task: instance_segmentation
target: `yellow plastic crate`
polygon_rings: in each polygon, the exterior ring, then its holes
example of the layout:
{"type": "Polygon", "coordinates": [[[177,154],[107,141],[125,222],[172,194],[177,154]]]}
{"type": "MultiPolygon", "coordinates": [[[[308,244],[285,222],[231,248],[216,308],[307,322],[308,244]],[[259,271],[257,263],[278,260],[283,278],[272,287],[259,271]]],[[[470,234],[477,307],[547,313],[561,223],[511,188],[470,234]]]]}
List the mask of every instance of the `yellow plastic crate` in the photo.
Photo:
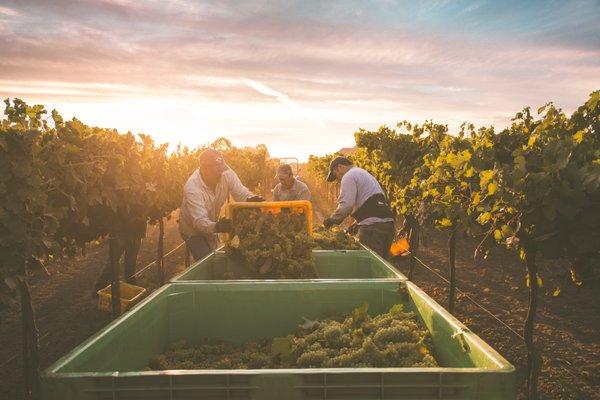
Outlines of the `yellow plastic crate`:
{"type": "Polygon", "coordinates": [[[229,203],[226,212],[227,218],[233,219],[236,210],[249,208],[258,209],[265,213],[271,213],[275,214],[280,213],[282,209],[290,209],[294,212],[306,215],[307,232],[312,235],[313,224],[312,203],[307,200],[297,200],[299,201],[259,202],[235,202],[229,203]]]}
{"type": "MultiPolygon", "coordinates": [[[[121,281],[120,282],[120,294],[121,312],[124,312],[132,307],[140,301],[145,296],[146,292],[145,288],[134,285],[121,281]]],[[[103,311],[110,312],[112,311],[112,292],[111,294],[112,285],[109,285],[97,292],[99,297],[98,304],[98,308],[103,311]]]]}

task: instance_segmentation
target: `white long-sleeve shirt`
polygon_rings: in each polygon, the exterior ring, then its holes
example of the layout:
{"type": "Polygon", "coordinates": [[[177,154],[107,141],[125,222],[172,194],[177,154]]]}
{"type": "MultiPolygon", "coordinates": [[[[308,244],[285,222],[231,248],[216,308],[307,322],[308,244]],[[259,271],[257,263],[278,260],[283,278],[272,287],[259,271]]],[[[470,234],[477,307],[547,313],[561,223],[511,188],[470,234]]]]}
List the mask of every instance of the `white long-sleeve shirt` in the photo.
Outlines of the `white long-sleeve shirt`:
{"type": "MultiPolygon", "coordinates": [[[[378,182],[373,176],[363,169],[358,167],[353,167],[345,173],[341,180],[340,191],[338,199],[338,206],[331,216],[336,223],[340,223],[347,217],[361,206],[372,196],[379,193],[384,194],[382,189],[378,182]]],[[[371,225],[377,223],[393,221],[393,218],[386,218],[370,217],[361,221],[358,225],[371,225]]]]}
{"type": "Polygon", "coordinates": [[[203,181],[198,169],[188,178],[183,190],[183,199],[179,214],[179,231],[183,237],[188,237],[196,235],[203,235],[212,241],[215,241],[214,228],[222,207],[229,197],[231,195],[235,201],[244,201],[248,198],[253,196],[253,193],[243,185],[235,172],[228,168],[222,175],[214,190],[208,187],[203,181]]]}

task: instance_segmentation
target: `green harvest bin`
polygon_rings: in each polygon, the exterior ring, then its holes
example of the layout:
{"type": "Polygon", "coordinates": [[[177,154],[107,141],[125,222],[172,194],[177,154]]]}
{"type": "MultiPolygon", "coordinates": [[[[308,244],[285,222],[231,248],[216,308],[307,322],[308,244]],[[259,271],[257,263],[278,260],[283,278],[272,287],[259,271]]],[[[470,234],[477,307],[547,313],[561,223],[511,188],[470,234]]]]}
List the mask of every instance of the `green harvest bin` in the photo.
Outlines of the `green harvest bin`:
{"type": "MultiPolygon", "coordinates": [[[[314,250],[315,264],[317,272],[317,280],[383,280],[387,279],[398,280],[407,280],[407,278],[374,252],[365,248],[361,250],[314,250]]],[[[227,272],[232,272],[239,276],[244,276],[244,267],[238,262],[228,257],[223,250],[218,250],[199,261],[170,281],[175,282],[181,282],[215,280],[228,280],[224,277],[227,272]]],[[[297,281],[316,281],[313,279],[298,279],[297,281]]]]}
{"type": "Polygon", "coordinates": [[[147,399],[290,399],[515,399],[515,369],[506,360],[442,308],[411,282],[294,282],[275,282],[231,282],[175,283],[164,286],[128,312],[82,344],[45,371],[41,378],[43,400],[100,399],[136,400],[147,399]],[[171,342],[185,339],[192,343],[201,337],[216,337],[239,343],[252,339],[283,336],[295,331],[302,317],[317,319],[334,308],[339,314],[348,312],[368,301],[372,315],[385,312],[394,304],[404,303],[406,307],[415,310],[432,334],[435,355],[442,368],[384,368],[245,370],[185,370],[151,371],[145,370],[151,358],[164,351],[171,342]]]}

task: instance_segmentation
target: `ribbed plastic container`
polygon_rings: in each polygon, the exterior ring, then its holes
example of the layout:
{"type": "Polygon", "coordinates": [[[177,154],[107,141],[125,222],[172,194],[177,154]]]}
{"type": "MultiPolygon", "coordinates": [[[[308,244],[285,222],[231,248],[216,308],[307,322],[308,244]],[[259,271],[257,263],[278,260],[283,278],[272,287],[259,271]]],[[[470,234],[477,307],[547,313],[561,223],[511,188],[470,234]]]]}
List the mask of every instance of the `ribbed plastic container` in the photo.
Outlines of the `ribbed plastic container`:
{"type": "MultiPolygon", "coordinates": [[[[120,282],[120,295],[121,311],[123,312],[128,310],[136,304],[145,296],[146,292],[145,288],[134,285],[121,281],[120,282]]],[[[98,297],[98,308],[103,311],[107,312],[111,312],[112,308],[112,284],[110,284],[102,289],[97,291],[98,297]]]]}
{"type": "MultiPolygon", "coordinates": [[[[375,253],[363,247],[363,250],[317,250],[313,251],[318,280],[384,280],[389,279],[406,280],[407,278],[375,253]]],[[[237,276],[245,276],[244,267],[226,255],[224,251],[219,250],[212,253],[172,279],[173,282],[179,282],[213,280],[227,280],[228,273],[233,273],[237,276]]],[[[245,280],[252,280],[250,277],[245,280]]]]}
{"type": "Polygon", "coordinates": [[[235,224],[235,216],[237,211],[243,209],[259,209],[261,212],[266,213],[278,214],[283,210],[288,210],[296,213],[305,215],[306,219],[306,226],[308,234],[312,234],[313,223],[312,204],[309,200],[298,200],[294,201],[282,201],[274,202],[276,201],[256,202],[229,202],[226,209],[226,216],[234,220],[235,224]]]}
{"type": "Polygon", "coordinates": [[[327,282],[236,282],[174,283],[163,287],[49,368],[42,375],[42,399],[117,399],[121,400],[162,399],[379,399],[515,399],[515,370],[506,360],[410,282],[327,282]],[[434,356],[443,367],[431,368],[384,368],[253,370],[190,370],[146,371],[149,360],[166,349],[170,343],[183,339],[193,342],[202,337],[220,338],[238,343],[263,337],[279,337],[295,332],[302,317],[316,319],[334,308],[339,313],[346,313],[368,302],[371,315],[386,312],[392,305],[402,303],[417,313],[432,335],[434,356]]]}

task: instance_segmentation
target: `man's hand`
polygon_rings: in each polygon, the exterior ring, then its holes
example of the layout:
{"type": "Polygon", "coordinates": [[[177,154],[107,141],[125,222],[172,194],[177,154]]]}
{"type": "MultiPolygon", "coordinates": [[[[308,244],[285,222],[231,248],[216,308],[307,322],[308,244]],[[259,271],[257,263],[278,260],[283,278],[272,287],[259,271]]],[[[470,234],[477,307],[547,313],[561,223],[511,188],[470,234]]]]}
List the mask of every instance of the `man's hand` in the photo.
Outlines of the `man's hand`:
{"type": "Polygon", "coordinates": [[[262,197],[257,195],[250,197],[246,199],[246,202],[263,202],[266,200],[262,197]]]}
{"type": "Polygon", "coordinates": [[[328,217],[323,222],[323,224],[326,229],[328,229],[334,225],[336,225],[335,221],[332,219],[328,217]]]}
{"type": "Polygon", "coordinates": [[[217,233],[231,233],[233,229],[232,223],[231,219],[224,218],[220,218],[216,223],[214,228],[214,232],[217,233]]]}
{"type": "Polygon", "coordinates": [[[346,231],[347,234],[351,235],[355,235],[358,233],[359,227],[357,223],[352,223],[354,224],[350,225],[346,231]]]}

